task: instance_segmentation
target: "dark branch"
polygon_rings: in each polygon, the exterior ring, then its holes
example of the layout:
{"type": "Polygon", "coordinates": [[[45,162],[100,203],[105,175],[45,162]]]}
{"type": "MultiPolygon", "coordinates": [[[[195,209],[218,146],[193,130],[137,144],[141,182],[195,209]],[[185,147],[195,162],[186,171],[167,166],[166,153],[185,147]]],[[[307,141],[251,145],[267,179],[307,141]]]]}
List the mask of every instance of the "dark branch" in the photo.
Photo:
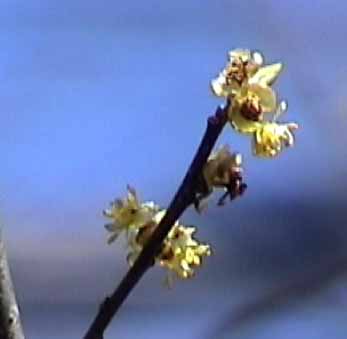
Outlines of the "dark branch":
{"type": "Polygon", "coordinates": [[[14,289],[11,278],[7,259],[6,250],[4,245],[3,238],[0,231],[0,339],[24,339],[24,335],[23,333],[19,315],[19,310],[16,301],[14,289]]]}
{"type": "Polygon", "coordinates": [[[215,144],[227,121],[227,116],[228,104],[223,108],[218,108],[214,116],[209,118],[206,130],[196,154],[181,185],[169,206],[165,215],[147,243],[140,255],[112,295],[105,300],[102,304],[97,315],[84,338],[85,339],[102,339],[104,332],[112,319],[129,294],[149,267],[150,267],[164,240],[175,222],[190,204],[194,203],[197,181],[208,158],[215,144]]]}

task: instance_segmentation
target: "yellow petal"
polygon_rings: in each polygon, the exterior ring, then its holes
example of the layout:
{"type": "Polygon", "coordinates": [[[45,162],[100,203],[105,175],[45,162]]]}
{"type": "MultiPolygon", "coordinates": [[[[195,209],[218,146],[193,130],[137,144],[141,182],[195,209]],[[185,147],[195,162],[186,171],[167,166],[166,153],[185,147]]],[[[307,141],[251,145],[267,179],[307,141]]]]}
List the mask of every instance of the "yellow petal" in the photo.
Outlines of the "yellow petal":
{"type": "Polygon", "coordinates": [[[189,270],[190,272],[190,267],[188,261],[187,263],[187,259],[186,261],[185,259],[181,261],[180,265],[183,270],[188,272],[189,270]]]}
{"type": "Polygon", "coordinates": [[[217,79],[212,80],[210,86],[213,93],[215,95],[219,97],[232,97],[239,90],[240,86],[237,82],[233,81],[228,84],[226,83],[226,79],[224,74],[222,72],[217,79]]]}
{"type": "Polygon", "coordinates": [[[249,81],[250,84],[258,84],[262,86],[271,86],[275,81],[279,75],[283,67],[284,66],[280,63],[275,63],[277,64],[274,64],[262,67],[253,75],[249,81]]]}
{"type": "Polygon", "coordinates": [[[252,58],[253,62],[259,66],[263,65],[264,61],[264,58],[262,54],[258,51],[253,51],[252,54],[252,58]]]}
{"type": "Polygon", "coordinates": [[[227,94],[224,88],[225,88],[225,79],[219,77],[211,81],[211,89],[214,95],[221,97],[227,96],[227,94]]]}
{"type": "Polygon", "coordinates": [[[166,210],[161,210],[159,211],[155,214],[153,218],[154,222],[156,222],[158,225],[162,219],[165,215],[166,214],[166,210]]]}
{"type": "Polygon", "coordinates": [[[185,259],[187,263],[191,264],[194,260],[195,254],[193,249],[191,248],[187,248],[185,255],[185,259]]]}
{"type": "Polygon", "coordinates": [[[183,271],[179,273],[181,278],[184,279],[190,278],[189,277],[189,275],[187,271],[183,271]]]}
{"type": "Polygon", "coordinates": [[[199,256],[197,255],[195,255],[193,259],[193,265],[198,266],[202,265],[201,264],[201,260],[199,256]]]}
{"type": "Polygon", "coordinates": [[[136,205],[138,204],[138,201],[136,191],[132,186],[128,185],[127,184],[128,198],[127,196],[129,203],[132,203],[136,205]]]}

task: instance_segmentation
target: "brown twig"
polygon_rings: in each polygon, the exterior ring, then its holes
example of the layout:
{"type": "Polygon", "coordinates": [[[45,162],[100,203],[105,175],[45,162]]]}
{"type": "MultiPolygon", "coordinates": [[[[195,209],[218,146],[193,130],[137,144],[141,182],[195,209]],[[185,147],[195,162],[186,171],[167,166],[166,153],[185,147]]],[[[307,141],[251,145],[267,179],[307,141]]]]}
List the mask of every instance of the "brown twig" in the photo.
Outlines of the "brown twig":
{"type": "Polygon", "coordinates": [[[200,145],[183,181],[169,206],[165,215],[147,243],[135,263],[130,269],[117,288],[111,296],[105,299],[100,308],[97,315],[83,339],[102,339],[105,331],[110,322],[118,310],[132,290],[146,271],[151,265],[163,242],[176,220],[178,219],[188,206],[194,202],[197,181],[208,158],[215,144],[227,121],[227,112],[229,103],[223,108],[219,107],[214,116],[209,118],[206,130],[200,145]]]}
{"type": "Polygon", "coordinates": [[[12,282],[9,268],[8,263],[6,251],[4,244],[3,237],[0,231],[0,339],[24,339],[24,336],[20,320],[19,311],[16,300],[15,295],[14,288],[12,282]]]}

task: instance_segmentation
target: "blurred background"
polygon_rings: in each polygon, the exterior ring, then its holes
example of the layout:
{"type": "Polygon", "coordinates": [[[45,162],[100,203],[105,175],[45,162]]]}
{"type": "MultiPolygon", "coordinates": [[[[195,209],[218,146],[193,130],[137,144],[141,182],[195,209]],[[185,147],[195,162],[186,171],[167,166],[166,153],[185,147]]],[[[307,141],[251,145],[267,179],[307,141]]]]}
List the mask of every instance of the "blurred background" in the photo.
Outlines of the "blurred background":
{"type": "Polygon", "coordinates": [[[347,329],[347,204],[347,132],[347,50],[345,43],[347,32],[347,4],[342,1],[225,1],[178,0],[174,1],[0,0],[0,157],[0,219],[4,229],[14,281],[22,311],[22,320],[28,338],[81,338],[95,314],[100,301],[113,290],[127,270],[125,244],[121,240],[108,247],[102,212],[113,198],[125,195],[127,183],[136,187],[141,198],[166,206],[180,183],[205,129],[206,119],[221,102],[210,93],[209,82],[225,66],[227,50],[240,47],[262,50],[267,62],[283,61],[285,68],[276,85],[281,97],[289,100],[289,111],[283,119],[300,123],[295,149],[286,150],[277,160],[256,159],[251,155],[249,139],[226,128],[218,144],[228,143],[244,155],[245,175],[249,188],[244,197],[223,208],[216,208],[213,202],[202,217],[190,210],[182,218],[183,223],[199,225],[198,238],[210,243],[215,251],[192,281],[176,283],[172,291],[163,288],[164,272],[158,268],[152,269],[134,290],[107,333],[107,338],[174,338],[311,339],[345,338],[347,329]]]}

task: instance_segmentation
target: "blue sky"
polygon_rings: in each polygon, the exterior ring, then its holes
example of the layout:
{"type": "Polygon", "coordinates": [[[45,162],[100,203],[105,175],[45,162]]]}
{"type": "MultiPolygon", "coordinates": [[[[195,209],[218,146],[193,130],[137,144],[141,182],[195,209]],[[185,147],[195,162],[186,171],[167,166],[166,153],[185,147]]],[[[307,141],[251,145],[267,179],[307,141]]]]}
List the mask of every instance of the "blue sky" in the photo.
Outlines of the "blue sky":
{"type": "MultiPolygon", "coordinates": [[[[347,50],[345,45],[347,5],[341,1],[170,1],[75,1],[1,0],[0,5],[0,103],[1,120],[0,153],[2,161],[0,175],[0,219],[3,224],[21,297],[29,302],[79,302],[96,300],[114,285],[114,278],[126,270],[122,245],[107,247],[101,212],[114,197],[123,195],[127,183],[135,185],[144,199],[152,199],[164,206],[168,204],[188,165],[204,130],[207,116],[222,102],[209,92],[209,82],[224,65],[227,51],[235,46],[262,50],[267,61],[281,61],[286,65],[277,85],[280,96],[289,100],[289,110],[284,119],[298,121],[301,127],[297,134],[297,145],[275,161],[254,159],[251,155],[249,140],[226,128],[219,143],[227,143],[244,154],[249,190],[243,199],[222,210],[212,207],[203,219],[190,211],[183,220],[202,225],[201,234],[221,252],[210,259],[207,270],[216,271],[215,265],[230,265],[214,280],[205,276],[198,281],[203,285],[223,283],[234,272],[252,271],[257,265],[254,253],[263,257],[261,267],[278,271],[284,262],[297,266],[309,243],[319,253],[324,239],[331,239],[331,248],[335,248],[335,240],[344,237],[347,163],[346,135],[347,107],[347,50]],[[28,288],[41,286],[40,292],[27,293],[28,288]],[[86,282],[81,288],[77,282],[86,282]]],[[[155,273],[144,282],[134,302],[146,301],[145,290],[154,282],[160,286],[160,279],[155,273]]]]}

